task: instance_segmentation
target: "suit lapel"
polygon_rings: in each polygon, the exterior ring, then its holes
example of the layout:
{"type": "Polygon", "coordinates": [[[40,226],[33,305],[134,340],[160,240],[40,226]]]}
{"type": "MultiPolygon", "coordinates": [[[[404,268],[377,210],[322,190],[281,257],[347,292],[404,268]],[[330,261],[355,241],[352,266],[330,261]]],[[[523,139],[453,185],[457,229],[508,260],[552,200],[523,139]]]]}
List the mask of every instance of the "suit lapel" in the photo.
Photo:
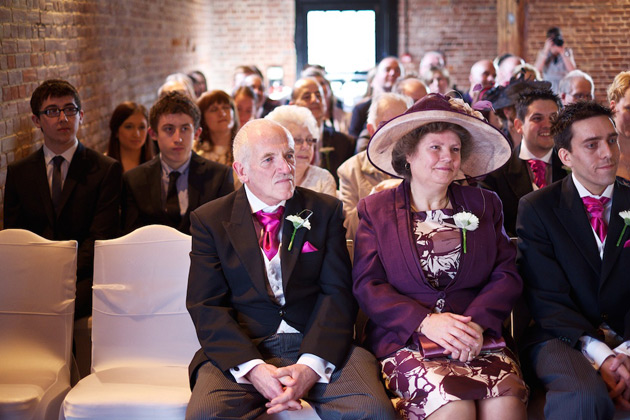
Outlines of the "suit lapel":
{"type": "Polygon", "coordinates": [[[506,180],[509,186],[517,197],[521,197],[533,191],[532,183],[528,172],[527,163],[518,157],[520,152],[520,145],[513,153],[511,158],[508,163],[506,174],[506,180]]]}
{"type": "Polygon", "coordinates": [[[166,214],[162,202],[162,171],[160,158],[158,156],[149,164],[145,172],[145,178],[144,182],[148,196],[149,203],[151,208],[155,209],[155,214],[159,214],[164,215],[162,219],[166,225],[166,220],[170,220],[166,214]]]}
{"type": "Polygon", "coordinates": [[[562,187],[560,199],[558,206],[553,208],[559,221],[564,227],[567,233],[571,238],[584,257],[589,263],[597,275],[600,274],[602,263],[589,220],[579,195],[571,177],[567,177],[562,183],[562,187]]]}
{"type": "Polygon", "coordinates": [[[63,187],[61,197],[61,202],[59,208],[60,209],[59,214],[61,214],[67,202],[78,182],[82,180],[89,173],[90,169],[88,166],[86,159],[86,148],[80,143],[78,143],[78,147],[74,154],[71,162],[68,171],[63,187]]]}
{"type": "Polygon", "coordinates": [[[408,181],[403,181],[395,190],[395,213],[397,232],[397,236],[399,240],[399,246],[398,251],[402,253],[405,262],[409,273],[412,273],[414,280],[421,284],[428,284],[421,267],[416,251],[416,246],[413,240],[412,229],[410,218],[410,209],[408,189],[409,188],[408,181]]]}
{"type": "MultiPolygon", "coordinates": [[[[284,291],[286,290],[287,284],[292,274],[302,249],[308,229],[302,227],[297,230],[294,238],[291,251],[287,250],[294,230],[293,223],[289,221],[285,218],[290,215],[296,215],[305,209],[302,197],[297,189],[296,189],[292,198],[286,201],[283,219],[283,232],[280,253],[281,259],[282,279],[284,291]]],[[[313,221],[313,216],[309,220],[313,221]]]]}
{"type": "Polygon", "coordinates": [[[51,192],[49,187],[43,148],[40,148],[37,152],[37,158],[34,165],[33,172],[35,175],[37,189],[41,197],[41,202],[43,203],[47,217],[49,222],[49,226],[54,227],[55,223],[56,217],[52,203],[51,192]]]}
{"type": "Polygon", "coordinates": [[[206,169],[205,164],[200,157],[193,152],[189,168],[188,183],[188,208],[187,213],[190,213],[190,209],[195,209],[199,206],[204,176],[203,176],[206,169]]]}
{"type": "Polygon", "coordinates": [[[630,228],[626,230],[619,246],[617,244],[625,223],[623,219],[619,216],[619,212],[626,210],[630,210],[630,189],[616,182],[614,187],[612,205],[607,237],[605,245],[601,276],[601,284],[606,280],[615,264],[623,248],[624,242],[630,239],[630,228]]]}
{"type": "Polygon", "coordinates": [[[231,243],[241,262],[245,268],[254,286],[258,291],[259,294],[268,296],[264,262],[260,250],[250,210],[251,208],[247,199],[244,187],[241,187],[236,193],[229,222],[224,222],[225,228],[231,243]]]}

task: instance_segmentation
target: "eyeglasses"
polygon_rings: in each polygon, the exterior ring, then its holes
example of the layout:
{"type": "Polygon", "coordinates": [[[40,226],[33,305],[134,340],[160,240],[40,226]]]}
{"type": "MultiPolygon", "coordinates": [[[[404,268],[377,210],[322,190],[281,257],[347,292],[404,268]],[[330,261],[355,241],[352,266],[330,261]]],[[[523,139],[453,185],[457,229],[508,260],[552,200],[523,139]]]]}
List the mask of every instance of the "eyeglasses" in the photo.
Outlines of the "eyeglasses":
{"type": "Polygon", "coordinates": [[[313,138],[309,138],[305,139],[294,138],[294,141],[296,145],[301,146],[306,142],[308,146],[312,146],[316,144],[317,142],[317,140],[313,138]]]}
{"type": "Polygon", "coordinates": [[[52,118],[59,117],[62,111],[66,117],[76,116],[80,109],[79,107],[73,106],[69,106],[62,109],[56,108],[49,108],[39,112],[39,115],[45,114],[47,117],[52,118]]]}

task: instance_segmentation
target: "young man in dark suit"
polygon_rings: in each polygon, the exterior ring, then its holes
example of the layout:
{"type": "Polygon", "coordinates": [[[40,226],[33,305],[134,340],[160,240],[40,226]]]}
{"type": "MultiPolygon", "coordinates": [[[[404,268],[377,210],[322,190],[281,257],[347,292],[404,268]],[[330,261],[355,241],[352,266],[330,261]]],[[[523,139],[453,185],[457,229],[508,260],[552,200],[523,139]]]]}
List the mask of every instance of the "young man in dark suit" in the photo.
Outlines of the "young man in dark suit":
{"type": "MultiPolygon", "coordinates": [[[[616,406],[626,410],[630,409],[630,289],[630,229],[624,229],[624,218],[620,213],[630,210],[630,188],[619,182],[615,176],[620,154],[617,137],[610,110],[593,102],[577,102],[562,110],[552,128],[559,158],[571,171],[571,176],[521,198],[516,228],[519,252],[517,262],[524,281],[526,298],[535,323],[526,333],[524,358],[546,389],[545,418],[612,419],[616,406]]],[[[629,213],[625,222],[630,223],[629,213]]]]}
{"type": "Polygon", "coordinates": [[[160,99],[150,110],[150,136],[159,144],[160,154],[151,160],[125,173],[123,177],[123,191],[122,212],[123,228],[125,232],[130,232],[140,227],[152,224],[160,224],[170,226],[189,235],[190,223],[190,212],[203,204],[234,191],[232,169],[221,164],[204,159],[192,151],[193,142],[198,138],[201,132],[200,123],[201,116],[199,108],[188,97],[173,91],[160,99]]]}
{"type": "Polygon", "coordinates": [[[191,214],[192,249],[187,302],[201,345],[190,366],[192,395],[187,411],[186,419],[256,418],[266,410],[270,413],[300,409],[300,397],[308,400],[323,419],[343,417],[349,419],[392,419],[396,416],[379,380],[379,367],[374,357],[364,349],[352,346],[353,326],[357,308],[351,292],[350,260],[347,252],[341,202],[334,197],[295,187],[294,141],[287,130],[271,120],[249,121],[239,132],[234,142],[234,168],[244,186],[232,194],[202,206],[191,214]],[[299,216],[304,223],[287,219],[299,216]]]}
{"type": "Polygon", "coordinates": [[[550,132],[552,119],[556,116],[561,106],[560,100],[550,89],[536,89],[522,93],[516,105],[517,117],[514,122],[514,126],[518,133],[522,135],[522,142],[513,152],[512,157],[504,166],[488,175],[480,185],[497,193],[503,204],[504,216],[504,225],[507,233],[510,237],[515,237],[515,224],[519,199],[528,193],[543,187],[565,177],[567,173],[562,167],[562,163],[553,149],[553,138],[550,132]]]}
{"type": "Polygon", "coordinates": [[[66,81],[53,79],[44,82],[36,88],[31,97],[32,121],[43,133],[44,145],[39,150],[27,157],[8,166],[5,189],[4,208],[4,227],[25,229],[51,240],[78,240],[77,293],[75,308],[75,318],[91,315],[94,240],[114,238],[118,232],[118,215],[122,170],[118,162],[84,146],[77,140],[77,133],[84,116],[80,98],[76,88],[66,81]]]}

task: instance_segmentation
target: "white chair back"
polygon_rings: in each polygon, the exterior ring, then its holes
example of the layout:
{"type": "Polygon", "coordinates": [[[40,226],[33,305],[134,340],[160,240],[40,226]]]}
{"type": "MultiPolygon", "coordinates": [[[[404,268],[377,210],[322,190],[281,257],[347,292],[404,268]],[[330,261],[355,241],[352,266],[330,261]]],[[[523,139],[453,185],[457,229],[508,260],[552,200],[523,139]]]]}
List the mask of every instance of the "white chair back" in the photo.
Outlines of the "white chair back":
{"type": "Polygon", "coordinates": [[[155,365],[174,366],[188,366],[199,345],[194,326],[185,306],[188,274],[190,263],[191,237],[167,226],[153,225],[141,228],[121,238],[96,242],[94,271],[92,337],[93,344],[92,372],[123,366],[135,367],[155,365]]]}
{"type": "Polygon", "coordinates": [[[35,419],[50,420],[58,418],[61,402],[70,389],[70,370],[72,354],[72,339],[77,263],[77,241],[49,241],[31,232],[17,229],[9,229],[0,232],[0,419],[35,419]]]}

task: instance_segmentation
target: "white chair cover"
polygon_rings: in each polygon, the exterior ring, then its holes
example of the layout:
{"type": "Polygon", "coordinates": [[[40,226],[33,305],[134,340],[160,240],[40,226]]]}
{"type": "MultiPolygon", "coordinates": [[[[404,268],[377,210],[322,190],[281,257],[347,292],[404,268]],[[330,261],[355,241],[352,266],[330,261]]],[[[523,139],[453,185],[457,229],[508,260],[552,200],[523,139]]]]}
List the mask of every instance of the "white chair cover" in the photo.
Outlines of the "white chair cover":
{"type": "Polygon", "coordinates": [[[187,367],[199,345],[194,326],[185,306],[188,274],[190,263],[191,237],[167,226],[154,225],[141,228],[121,238],[95,242],[92,332],[92,373],[78,383],[67,396],[63,405],[63,413],[66,419],[183,419],[190,396],[187,367]]]}
{"type": "Polygon", "coordinates": [[[70,388],[70,370],[72,354],[72,335],[76,281],[77,241],[49,241],[31,232],[17,229],[0,230],[0,418],[4,420],[20,419],[51,420],[58,419],[61,403],[70,388]]]}

